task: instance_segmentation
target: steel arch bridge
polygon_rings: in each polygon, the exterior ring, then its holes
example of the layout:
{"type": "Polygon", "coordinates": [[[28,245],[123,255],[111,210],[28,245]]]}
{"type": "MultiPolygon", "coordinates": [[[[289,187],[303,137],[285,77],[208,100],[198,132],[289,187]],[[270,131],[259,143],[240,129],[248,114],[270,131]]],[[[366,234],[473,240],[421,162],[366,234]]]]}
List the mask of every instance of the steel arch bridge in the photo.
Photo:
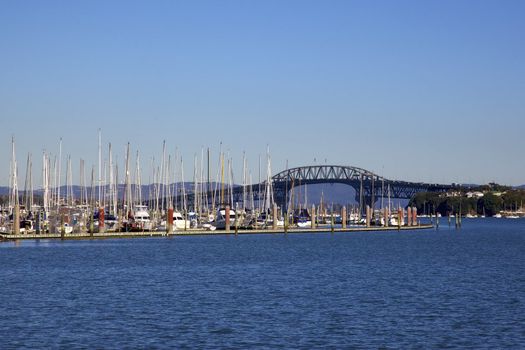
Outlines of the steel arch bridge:
{"type": "MultiPolygon", "coordinates": [[[[373,205],[379,198],[388,196],[399,199],[409,199],[419,192],[444,192],[458,188],[457,184],[448,185],[401,181],[387,179],[364,169],[351,166],[329,165],[314,165],[287,169],[273,176],[271,183],[273,190],[274,201],[283,209],[289,200],[289,193],[295,186],[341,183],[353,187],[356,193],[355,200],[364,205],[373,205]]],[[[232,190],[233,203],[242,203],[247,193],[253,194],[254,200],[264,200],[267,183],[263,183],[247,186],[235,186],[232,190]]],[[[187,202],[190,206],[194,199],[194,194],[190,192],[187,196],[187,202]]],[[[180,203],[180,197],[173,200],[180,203]]],[[[212,193],[208,193],[208,198],[212,198],[212,193]]]]}
{"type": "Polygon", "coordinates": [[[380,198],[389,196],[392,198],[405,199],[409,199],[419,192],[445,192],[454,188],[454,185],[446,185],[408,182],[404,181],[390,180],[380,176],[370,171],[360,168],[351,166],[329,165],[314,165],[316,166],[295,167],[281,172],[272,177],[272,181],[275,201],[279,204],[286,203],[288,198],[288,193],[293,186],[330,183],[340,183],[348,185],[354,188],[356,194],[355,198],[357,202],[363,201],[363,204],[371,205],[380,198]]]}

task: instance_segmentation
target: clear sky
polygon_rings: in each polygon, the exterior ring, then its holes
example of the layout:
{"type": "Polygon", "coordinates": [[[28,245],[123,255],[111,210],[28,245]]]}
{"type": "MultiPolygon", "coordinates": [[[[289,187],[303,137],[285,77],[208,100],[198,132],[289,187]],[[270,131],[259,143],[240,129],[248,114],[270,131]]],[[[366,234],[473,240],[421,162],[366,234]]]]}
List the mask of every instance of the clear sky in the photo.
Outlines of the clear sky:
{"type": "Polygon", "coordinates": [[[393,179],[446,183],[450,182],[525,184],[525,1],[461,1],[302,1],[12,1],[0,0],[0,161],[4,164],[0,176],[0,185],[8,184],[11,135],[15,136],[21,184],[24,180],[27,152],[34,154],[35,182],[40,183],[41,154],[44,149],[57,155],[59,139],[63,138],[63,156],[71,154],[75,170],[81,157],[90,165],[98,163],[98,128],[102,129],[104,151],[110,141],[121,164],[126,143],[131,141],[132,153],[139,148],[145,169],[151,157],[160,158],[163,139],[174,156],[177,148],[184,157],[187,175],[192,172],[193,155],[210,146],[215,166],[220,141],[234,159],[236,182],[240,182],[240,162],[244,150],[256,178],[259,155],[270,149],[274,173],[289,166],[325,163],[360,166],[393,179]]]}

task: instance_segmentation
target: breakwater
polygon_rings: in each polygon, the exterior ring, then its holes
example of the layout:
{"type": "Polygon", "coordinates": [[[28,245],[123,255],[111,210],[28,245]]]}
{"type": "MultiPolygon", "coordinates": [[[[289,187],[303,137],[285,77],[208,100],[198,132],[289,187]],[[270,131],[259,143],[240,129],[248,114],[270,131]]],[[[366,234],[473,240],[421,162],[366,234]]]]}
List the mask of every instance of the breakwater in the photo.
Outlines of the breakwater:
{"type": "Polygon", "coordinates": [[[30,234],[0,234],[0,238],[5,241],[18,240],[58,239],[70,240],[81,239],[127,238],[185,236],[212,235],[230,235],[277,234],[321,233],[340,232],[370,232],[401,231],[427,229],[433,229],[434,225],[426,225],[393,227],[349,227],[345,228],[335,227],[323,227],[311,229],[298,228],[286,229],[240,230],[229,230],[231,231],[219,230],[212,231],[206,230],[194,230],[194,229],[175,231],[171,233],[167,233],[163,231],[121,232],[89,233],[52,233],[30,234]]]}

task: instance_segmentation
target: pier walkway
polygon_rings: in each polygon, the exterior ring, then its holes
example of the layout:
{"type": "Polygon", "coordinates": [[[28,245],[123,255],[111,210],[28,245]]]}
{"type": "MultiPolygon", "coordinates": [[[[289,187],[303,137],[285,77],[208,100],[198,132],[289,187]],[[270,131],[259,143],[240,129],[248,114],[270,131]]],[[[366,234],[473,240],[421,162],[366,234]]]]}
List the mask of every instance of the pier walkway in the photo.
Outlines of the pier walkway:
{"type": "Polygon", "coordinates": [[[167,233],[163,231],[139,232],[117,232],[95,233],[70,233],[66,234],[56,233],[30,234],[0,234],[0,239],[4,241],[23,240],[58,239],[66,240],[83,239],[131,238],[148,237],[185,236],[210,235],[227,235],[268,234],[284,234],[319,233],[342,232],[365,232],[404,231],[411,230],[430,229],[434,227],[433,225],[418,225],[416,226],[403,226],[399,227],[395,226],[385,227],[362,227],[358,226],[345,228],[335,227],[321,227],[313,229],[297,228],[291,228],[286,230],[282,228],[276,230],[270,229],[248,230],[229,230],[231,231],[219,230],[212,231],[206,230],[195,230],[191,229],[184,231],[175,231],[171,233],[167,233]]]}

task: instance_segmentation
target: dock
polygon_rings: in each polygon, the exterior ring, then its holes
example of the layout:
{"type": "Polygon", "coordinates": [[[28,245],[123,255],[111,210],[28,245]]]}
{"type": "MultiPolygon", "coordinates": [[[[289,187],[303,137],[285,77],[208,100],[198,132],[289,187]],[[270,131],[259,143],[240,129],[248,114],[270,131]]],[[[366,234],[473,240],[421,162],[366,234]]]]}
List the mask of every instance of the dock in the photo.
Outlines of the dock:
{"type": "Polygon", "coordinates": [[[66,233],[46,233],[14,234],[4,233],[0,234],[0,240],[4,241],[23,240],[57,239],[60,240],[75,240],[121,238],[171,237],[174,236],[192,236],[215,235],[243,235],[266,234],[297,234],[320,233],[325,233],[346,232],[350,233],[361,232],[390,232],[429,229],[434,228],[434,225],[423,225],[410,226],[368,227],[351,227],[343,228],[337,227],[307,228],[293,228],[287,229],[281,228],[277,229],[241,230],[214,230],[216,231],[193,229],[174,231],[170,233],[163,231],[122,232],[66,233]]]}

